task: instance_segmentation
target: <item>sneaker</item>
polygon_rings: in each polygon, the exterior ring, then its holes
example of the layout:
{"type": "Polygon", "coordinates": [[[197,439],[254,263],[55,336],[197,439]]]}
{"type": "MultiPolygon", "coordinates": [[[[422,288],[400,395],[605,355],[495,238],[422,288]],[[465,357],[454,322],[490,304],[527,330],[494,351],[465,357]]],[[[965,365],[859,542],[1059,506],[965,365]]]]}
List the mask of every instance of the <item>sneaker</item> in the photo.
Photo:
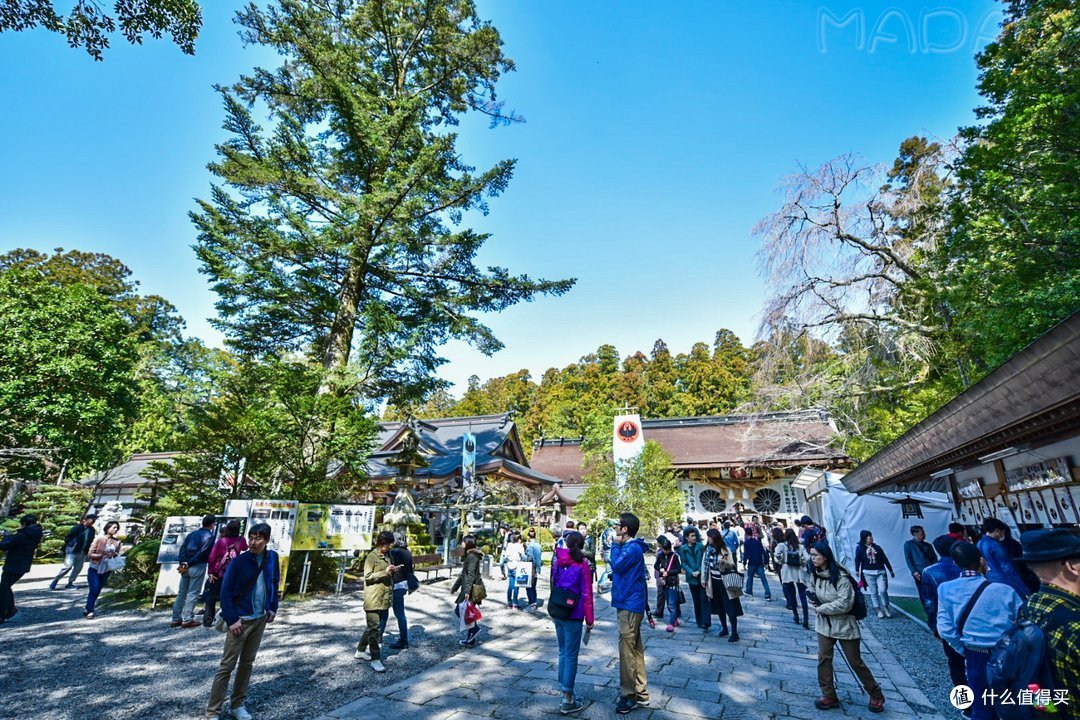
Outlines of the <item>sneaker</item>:
{"type": "Polygon", "coordinates": [[[814,702],[815,707],[820,710],[828,710],[840,707],[840,703],[837,697],[822,697],[814,702]]]}
{"type": "Polygon", "coordinates": [[[475,647],[477,643],[476,639],[469,640],[463,639],[459,641],[459,645],[470,648],[475,647]]]}
{"type": "Polygon", "coordinates": [[[54,580],[49,586],[49,591],[53,591],[57,590],[57,584],[54,580]]]}
{"type": "Polygon", "coordinates": [[[84,611],[84,617],[87,619],[92,619],[96,616],[94,612],[90,612],[84,611]]]}
{"type": "Polygon", "coordinates": [[[766,596],[765,599],[766,602],[770,602],[772,601],[772,597],[770,596],[766,596]]]}
{"type": "Polygon", "coordinates": [[[884,608],[884,613],[886,618],[892,618],[893,616],[889,608],[884,608]]]}
{"type": "Polygon", "coordinates": [[[369,651],[363,651],[357,650],[354,655],[355,659],[363,661],[369,661],[372,659],[369,651]]]}
{"type": "Polygon", "coordinates": [[[628,697],[624,696],[618,702],[615,710],[617,714],[627,714],[634,710],[638,705],[634,700],[628,697]]]}
{"type": "Polygon", "coordinates": [[[669,633],[673,633],[675,630],[675,626],[670,624],[666,626],[666,631],[669,633]]]}
{"type": "Polygon", "coordinates": [[[570,715],[581,711],[585,706],[584,702],[580,699],[575,697],[570,701],[563,700],[560,705],[560,714],[565,715],[570,715]]]}
{"type": "Polygon", "coordinates": [[[231,716],[236,720],[252,720],[252,716],[243,705],[231,709],[231,716]]]}
{"type": "Polygon", "coordinates": [[[378,673],[382,673],[386,671],[385,667],[380,660],[373,660],[371,663],[371,667],[374,671],[378,673]]]}
{"type": "Polygon", "coordinates": [[[885,611],[879,608],[877,611],[877,615],[879,619],[884,619],[885,617],[885,611]]]}

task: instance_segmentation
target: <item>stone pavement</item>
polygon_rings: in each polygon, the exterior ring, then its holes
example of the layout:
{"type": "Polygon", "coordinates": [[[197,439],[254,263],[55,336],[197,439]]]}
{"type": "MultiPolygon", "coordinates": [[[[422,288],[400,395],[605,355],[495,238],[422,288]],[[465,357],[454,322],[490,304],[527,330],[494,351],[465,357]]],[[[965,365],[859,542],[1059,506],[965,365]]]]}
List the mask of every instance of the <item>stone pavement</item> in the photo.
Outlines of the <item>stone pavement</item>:
{"type": "MultiPolygon", "coordinates": [[[[696,628],[681,627],[670,635],[660,622],[654,631],[643,625],[651,706],[631,712],[631,720],[688,720],[696,718],[764,720],[791,717],[806,720],[883,717],[943,719],[893,655],[863,626],[863,657],[883,687],[887,699],[885,713],[876,716],[867,709],[867,699],[838,652],[834,661],[842,710],[818,711],[812,703],[820,694],[816,679],[816,633],[794,624],[781,595],[768,604],[760,596],[744,599],[745,616],[740,619],[740,643],[716,637],[717,625],[709,636],[696,628]]],[[[371,692],[329,713],[319,720],[370,720],[375,717],[396,720],[472,720],[479,717],[524,720],[558,715],[557,645],[551,620],[542,612],[536,614],[536,627],[513,636],[482,643],[475,649],[461,653],[414,676],[371,692]]],[[[597,622],[589,645],[580,652],[576,693],[591,703],[577,716],[588,719],[614,717],[614,705],[619,694],[616,614],[605,598],[597,597],[597,622]]],[[[484,614],[513,612],[488,601],[484,614]]],[[[491,598],[501,598],[497,581],[491,583],[491,598]]],[[[692,606],[684,605],[684,614],[693,622],[692,606]]]]}

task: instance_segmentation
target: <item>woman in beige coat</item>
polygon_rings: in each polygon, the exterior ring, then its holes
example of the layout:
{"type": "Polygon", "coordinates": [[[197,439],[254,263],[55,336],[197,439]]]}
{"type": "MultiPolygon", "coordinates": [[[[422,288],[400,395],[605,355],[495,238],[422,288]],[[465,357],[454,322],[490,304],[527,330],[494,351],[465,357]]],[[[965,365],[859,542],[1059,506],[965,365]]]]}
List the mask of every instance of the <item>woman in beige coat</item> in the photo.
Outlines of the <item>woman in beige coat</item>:
{"type": "Polygon", "coordinates": [[[885,699],[880,686],[862,659],[860,644],[861,635],[858,622],[851,612],[855,602],[855,584],[849,571],[837,562],[828,543],[821,542],[814,545],[809,553],[813,567],[813,594],[809,599],[817,611],[816,628],[818,643],[818,680],[823,696],[814,703],[822,711],[840,706],[834,682],[833,659],[835,645],[839,643],[843,652],[860,682],[869,694],[869,711],[883,712],[885,699]]]}
{"type": "Polygon", "coordinates": [[[737,589],[726,588],[722,574],[737,571],[736,565],[731,553],[718,530],[711,529],[706,532],[708,540],[703,561],[702,575],[705,580],[706,597],[710,600],[711,612],[720,616],[721,630],[718,637],[728,637],[729,642],[739,641],[737,618],[743,615],[743,611],[740,598],[743,592],[741,580],[737,589]],[[728,628],[730,622],[730,635],[728,628]]]}

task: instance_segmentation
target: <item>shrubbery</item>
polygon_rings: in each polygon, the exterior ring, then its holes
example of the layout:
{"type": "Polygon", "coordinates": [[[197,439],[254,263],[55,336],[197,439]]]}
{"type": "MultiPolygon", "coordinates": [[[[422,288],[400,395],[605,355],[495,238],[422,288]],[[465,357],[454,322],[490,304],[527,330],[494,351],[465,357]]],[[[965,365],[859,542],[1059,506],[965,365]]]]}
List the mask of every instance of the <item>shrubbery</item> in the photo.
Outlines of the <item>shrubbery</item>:
{"type": "Polygon", "coordinates": [[[157,563],[160,541],[156,538],[148,538],[139,542],[124,553],[126,564],[123,570],[119,571],[110,581],[110,585],[131,598],[144,601],[153,599],[160,567],[157,563]]]}

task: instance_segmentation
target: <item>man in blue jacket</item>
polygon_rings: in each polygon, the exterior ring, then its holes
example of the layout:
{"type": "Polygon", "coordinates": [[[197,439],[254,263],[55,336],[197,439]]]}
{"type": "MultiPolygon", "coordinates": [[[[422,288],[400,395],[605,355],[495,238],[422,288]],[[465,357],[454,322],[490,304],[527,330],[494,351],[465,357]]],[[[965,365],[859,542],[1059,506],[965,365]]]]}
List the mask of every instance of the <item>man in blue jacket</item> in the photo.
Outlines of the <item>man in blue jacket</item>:
{"type": "Polygon", "coordinates": [[[180,549],[178,558],[180,579],[177,595],[173,609],[171,627],[195,628],[202,625],[194,620],[194,614],[196,602],[201,592],[206,573],[208,560],[215,541],[216,517],[212,515],[205,515],[202,520],[202,527],[188,535],[180,549]]]}
{"type": "Polygon", "coordinates": [[[641,636],[641,625],[644,618],[647,600],[647,572],[643,553],[649,548],[644,541],[636,537],[640,527],[640,520],[633,513],[622,513],[619,518],[611,551],[612,584],[611,603],[617,612],[619,634],[620,678],[621,697],[616,707],[617,714],[627,714],[637,707],[647,707],[649,703],[645,665],[644,647],[641,636]]]}
{"type": "Polygon", "coordinates": [[[1024,582],[1009,553],[1004,543],[1007,527],[1003,521],[993,517],[984,519],[981,529],[982,536],[978,543],[978,548],[985,559],[987,568],[986,577],[989,581],[1006,584],[1014,589],[1022,600],[1031,592],[1024,582]]]}
{"type": "Polygon", "coordinates": [[[940,638],[937,628],[938,600],[938,589],[942,584],[960,577],[961,571],[950,555],[951,548],[957,541],[952,535],[942,535],[934,540],[933,545],[940,558],[938,562],[924,568],[921,573],[922,603],[928,619],[927,623],[934,636],[941,641],[948,665],[953,687],[966,684],[965,663],[963,655],[959,653],[946,641],[940,638]]]}
{"type": "Polygon", "coordinates": [[[259,522],[250,528],[248,534],[248,550],[229,563],[222,581],[221,594],[221,614],[228,627],[222,659],[214,680],[206,713],[206,718],[218,718],[221,713],[230,676],[236,667],[236,675],[231,696],[231,716],[237,720],[251,720],[251,716],[244,706],[253,665],[266,625],[274,621],[279,603],[280,565],[277,553],[267,548],[271,534],[270,525],[259,522]]]}

